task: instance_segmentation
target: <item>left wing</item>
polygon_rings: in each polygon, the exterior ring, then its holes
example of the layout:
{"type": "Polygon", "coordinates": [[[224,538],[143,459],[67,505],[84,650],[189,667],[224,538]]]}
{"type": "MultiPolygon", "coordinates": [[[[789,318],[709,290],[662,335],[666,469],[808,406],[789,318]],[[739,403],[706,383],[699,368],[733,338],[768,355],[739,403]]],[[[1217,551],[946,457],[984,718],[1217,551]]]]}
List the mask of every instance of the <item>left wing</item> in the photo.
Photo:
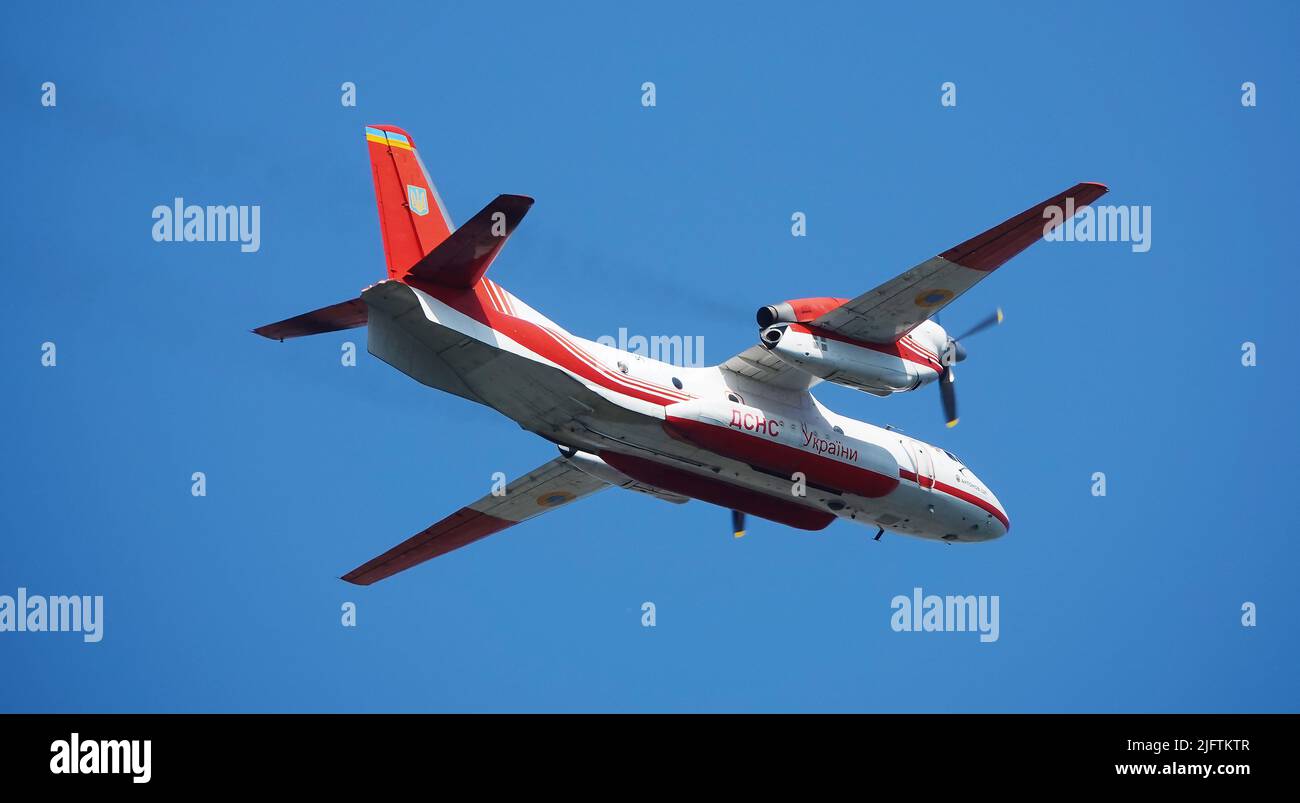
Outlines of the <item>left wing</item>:
{"type": "Polygon", "coordinates": [[[564,458],[556,458],[509,484],[502,496],[487,495],[348,573],[341,578],[357,585],[367,585],[549,511],[556,509],[608,487],[608,483],[581,470],[564,458]]]}
{"type": "Polygon", "coordinates": [[[994,270],[1041,238],[1048,232],[1107,192],[1105,185],[1084,181],[1038,204],[993,228],[912,268],[904,273],[811,321],[812,325],[857,341],[882,344],[892,343],[932,316],[994,270]],[[1044,214],[1053,208],[1063,211],[1052,224],[1044,214]]]}

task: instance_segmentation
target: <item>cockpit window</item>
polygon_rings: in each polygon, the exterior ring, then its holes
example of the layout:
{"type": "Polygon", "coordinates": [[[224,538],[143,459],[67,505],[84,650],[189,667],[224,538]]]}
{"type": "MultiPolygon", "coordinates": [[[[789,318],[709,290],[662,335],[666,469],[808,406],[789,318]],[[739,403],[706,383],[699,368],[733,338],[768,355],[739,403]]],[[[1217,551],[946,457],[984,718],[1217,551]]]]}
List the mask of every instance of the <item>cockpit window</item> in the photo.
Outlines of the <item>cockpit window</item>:
{"type": "Polygon", "coordinates": [[[951,451],[943,450],[946,455],[955,462],[960,465],[964,465],[960,459],[955,456],[951,451]]]}

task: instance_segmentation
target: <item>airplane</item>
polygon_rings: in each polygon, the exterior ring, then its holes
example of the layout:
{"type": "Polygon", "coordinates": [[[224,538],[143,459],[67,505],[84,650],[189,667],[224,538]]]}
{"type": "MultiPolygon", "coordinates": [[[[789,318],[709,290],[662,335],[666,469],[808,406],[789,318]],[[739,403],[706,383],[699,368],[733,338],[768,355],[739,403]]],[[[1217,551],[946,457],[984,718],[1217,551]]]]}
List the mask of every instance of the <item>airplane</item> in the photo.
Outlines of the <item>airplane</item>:
{"type": "Polygon", "coordinates": [[[501,194],[459,228],[454,227],[410,134],[392,124],[365,127],[388,276],[354,298],[252,330],[275,341],[366,326],[368,352],[424,385],[488,406],[558,447],[560,455],[506,485],[503,494],[489,494],[342,576],[343,580],[364,586],[615,485],[678,505],[694,499],[731,509],[734,536],[744,536],[746,514],[804,530],[821,530],[838,518],[877,528],[876,540],[886,531],[949,543],[992,541],[1009,531],[1009,515],[991,490],[952,452],[901,433],[831,412],[809,390],[823,380],[886,396],[940,380],[947,421],[956,421],[951,368],[966,352],[933,318],[938,311],[1046,233],[1043,211],[1052,207],[1081,209],[1108,191],[1104,184],[1080,183],[853,299],[798,298],[759,309],[760,342],[718,365],[684,368],[575,336],[484,275],[535,201],[525,196],[501,194]]]}

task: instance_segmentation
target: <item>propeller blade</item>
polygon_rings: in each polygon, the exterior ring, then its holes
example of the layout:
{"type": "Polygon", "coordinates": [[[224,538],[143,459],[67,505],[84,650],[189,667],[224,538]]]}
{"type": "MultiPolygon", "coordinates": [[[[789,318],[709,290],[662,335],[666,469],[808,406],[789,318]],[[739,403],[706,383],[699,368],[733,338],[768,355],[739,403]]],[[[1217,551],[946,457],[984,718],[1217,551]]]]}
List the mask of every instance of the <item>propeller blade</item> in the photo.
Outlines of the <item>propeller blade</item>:
{"type": "Polygon", "coordinates": [[[987,329],[1002,323],[1004,319],[1003,310],[999,307],[992,315],[977,324],[965,333],[954,339],[958,341],[962,340],[987,329]]]}
{"type": "Polygon", "coordinates": [[[745,513],[738,510],[732,510],[731,515],[733,534],[734,538],[742,538],[746,534],[745,523],[745,513]]]}
{"type": "Polygon", "coordinates": [[[958,423],[957,406],[955,392],[955,374],[951,366],[945,366],[939,381],[939,386],[946,424],[947,428],[952,428],[958,423]]]}

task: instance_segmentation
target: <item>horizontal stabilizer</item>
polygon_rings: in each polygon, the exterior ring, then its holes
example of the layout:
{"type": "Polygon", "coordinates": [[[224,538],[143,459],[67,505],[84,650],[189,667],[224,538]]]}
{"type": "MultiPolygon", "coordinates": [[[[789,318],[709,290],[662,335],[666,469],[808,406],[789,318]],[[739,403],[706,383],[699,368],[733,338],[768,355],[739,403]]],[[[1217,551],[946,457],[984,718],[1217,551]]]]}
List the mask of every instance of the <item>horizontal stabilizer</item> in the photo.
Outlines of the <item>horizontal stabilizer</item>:
{"type": "Polygon", "coordinates": [[[296,316],[279,322],[258,327],[252,332],[274,340],[278,340],[349,329],[366,325],[368,317],[366,304],[361,298],[356,298],[296,316]]]}
{"type": "Polygon", "coordinates": [[[474,286],[486,271],[517,226],[534,203],[531,197],[502,194],[495,199],[410,268],[405,280],[429,281],[447,286],[468,288],[474,286]]]}

